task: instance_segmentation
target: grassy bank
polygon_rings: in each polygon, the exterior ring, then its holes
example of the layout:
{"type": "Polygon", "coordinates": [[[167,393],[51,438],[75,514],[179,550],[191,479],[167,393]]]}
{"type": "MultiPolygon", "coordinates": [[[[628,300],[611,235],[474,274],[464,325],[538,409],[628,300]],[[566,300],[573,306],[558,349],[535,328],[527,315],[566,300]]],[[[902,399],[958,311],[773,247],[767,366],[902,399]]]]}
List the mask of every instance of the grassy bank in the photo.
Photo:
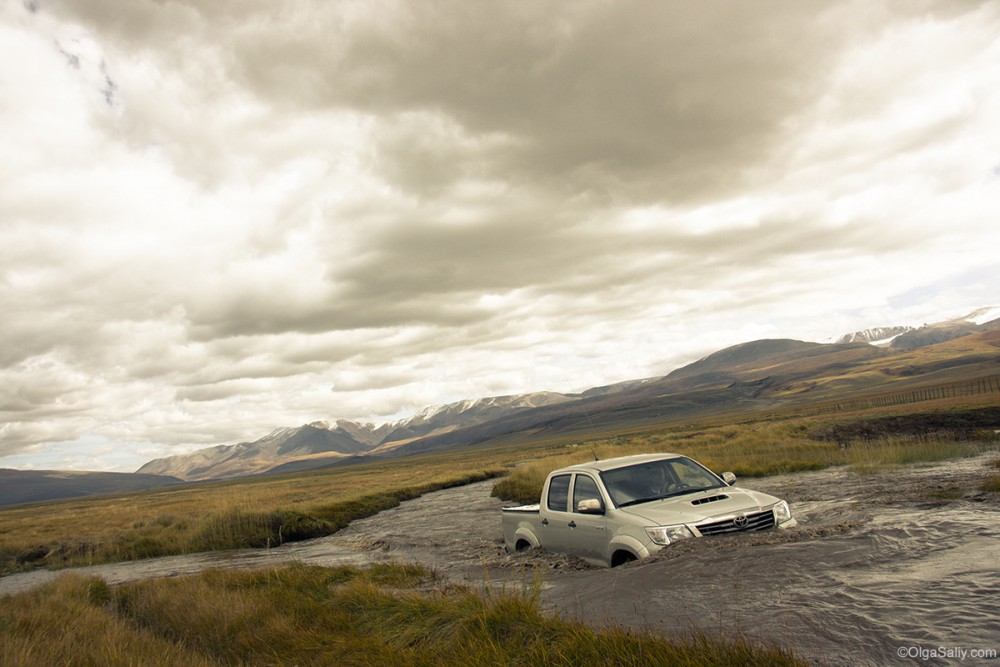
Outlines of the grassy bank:
{"type": "MultiPolygon", "coordinates": [[[[640,453],[669,452],[690,456],[717,472],[732,471],[739,477],[755,477],[847,465],[859,473],[877,471],[893,465],[944,460],[975,455],[1000,448],[1000,436],[991,428],[976,428],[967,426],[979,412],[968,411],[956,413],[961,428],[928,428],[926,415],[834,421],[813,418],[765,420],[705,428],[696,431],[651,433],[613,438],[565,446],[558,453],[520,464],[510,475],[495,485],[493,496],[519,503],[537,503],[546,475],[554,469],[599,458],[603,459],[640,453]]],[[[991,410],[984,418],[995,418],[991,410]]]]}
{"type": "Polygon", "coordinates": [[[0,509],[0,571],[6,573],[38,567],[57,568],[235,548],[276,546],[282,543],[331,534],[356,519],[366,517],[428,492],[498,476],[502,472],[495,462],[483,461],[464,470],[437,458],[414,462],[410,469],[403,465],[368,466],[286,478],[269,478],[202,485],[159,491],[0,509]]]}
{"type": "Polygon", "coordinates": [[[737,637],[721,639],[700,635],[674,640],[655,635],[615,629],[596,631],[579,624],[541,614],[535,595],[434,586],[432,574],[412,566],[378,566],[368,569],[294,566],[250,572],[214,571],[191,577],[153,580],[110,589],[102,580],[68,574],[39,589],[6,598],[0,610],[0,631],[5,639],[0,664],[29,666],[61,664],[142,665],[416,665],[803,665],[781,649],[759,646],[737,637]]]}

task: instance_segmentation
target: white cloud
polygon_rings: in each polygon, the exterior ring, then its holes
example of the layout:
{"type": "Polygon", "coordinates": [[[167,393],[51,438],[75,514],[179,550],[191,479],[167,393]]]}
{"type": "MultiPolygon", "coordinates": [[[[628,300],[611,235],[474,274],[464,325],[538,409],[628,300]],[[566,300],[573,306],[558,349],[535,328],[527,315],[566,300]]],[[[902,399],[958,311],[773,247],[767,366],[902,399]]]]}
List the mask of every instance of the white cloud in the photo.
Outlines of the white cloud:
{"type": "Polygon", "coordinates": [[[275,428],[319,419],[387,417],[460,398],[547,389],[568,391],[667,372],[723,346],[761,337],[829,338],[849,330],[995,302],[1000,103],[994,80],[1000,65],[999,15],[993,3],[935,2],[885,8],[859,2],[806,8],[781,3],[732,6],[565,3],[556,11],[529,2],[428,8],[411,2],[320,3],[295,9],[264,3],[82,2],[0,6],[0,309],[0,463],[118,467],[197,446],[253,439],[275,428]]]}

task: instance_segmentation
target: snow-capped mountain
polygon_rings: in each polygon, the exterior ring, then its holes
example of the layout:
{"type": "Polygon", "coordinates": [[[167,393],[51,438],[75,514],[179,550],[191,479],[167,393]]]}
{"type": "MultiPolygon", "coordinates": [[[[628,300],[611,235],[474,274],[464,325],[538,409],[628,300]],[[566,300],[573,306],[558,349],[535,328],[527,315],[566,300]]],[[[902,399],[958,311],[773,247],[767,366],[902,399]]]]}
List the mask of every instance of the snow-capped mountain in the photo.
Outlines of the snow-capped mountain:
{"type": "Polygon", "coordinates": [[[366,444],[355,436],[367,439],[365,426],[343,421],[333,422],[316,422],[295,428],[278,428],[257,441],[211,447],[188,454],[156,459],[145,464],[137,472],[145,474],[167,475],[190,481],[241,476],[263,472],[274,466],[278,461],[314,457],[318,455],[333,456],[349,456],[367,451],[372,446],[366,444]]]}
{"type": "Polygon", "coordinates": [[[977,325],[982,325],[995,320],[1000,319],[1000,306],[988,306],[976,310],[960,319],[963,321],[973,323],[977,325]]]}
{"type": "Polygon", "coordinates": [[[480,398],[425,408],[409,418],[379,425],[342,420],[314,422],[303,426],[277,429],[257,441],[212,447],[189,454],[156,459],[145,464],[137,471],[146,474],[168,475],[191,481],[242,476],[266,472],[279,465],[319,458],[328,461],[355,455],[390,450],[420,437],[445,433],[458,428],[480,424],[517,411],[571,401],[579,397],[551,392],[537,392],[526,394],[480,398]]]}
{"type": "Polygon", "coordinates": [[[916,327],[905,325],[877,327],[842,335],[835,343],[864,342],[879,346],[887,346],[894,349],[909,349],[942,342],[973,332],[977,327],[994,321],[1000,318],[1000,307],[990,306],[977,309],[968,314],[916,327]]]}
{"type": "Polygon", "coordinates": [[[425,408],[411,417],[395,423],[392,429],[383,439],[381,445],[386,447],[427,435],[440,433],[466,426],[482,423],[516,411],[562,403],[573,400],[578,397],[554,392],[534,392],[536,393],[490,397],[466,400],[440,406],[432,406],[425,408]]]}
{"type": "Polygon", "coordinates": [[[843,335],[835,342],[839,344],[857,342],[865,342],[874,345],[888,345],[897,337],[914,329],[914,327],[906,326],[891,326],[887,327],[879,327],[871,328],[843,335]]]}

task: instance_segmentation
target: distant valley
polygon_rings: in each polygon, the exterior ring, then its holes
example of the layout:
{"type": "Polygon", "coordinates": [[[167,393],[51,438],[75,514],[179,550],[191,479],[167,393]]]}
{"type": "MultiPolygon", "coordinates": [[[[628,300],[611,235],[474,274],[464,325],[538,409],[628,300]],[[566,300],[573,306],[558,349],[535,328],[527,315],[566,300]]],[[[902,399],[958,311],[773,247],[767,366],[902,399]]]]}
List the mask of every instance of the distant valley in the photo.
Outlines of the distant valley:
{"type": "Polygon", "coordinates": [[[99,494],[131,492],[182,484],[184,480],[168,476],[134,473],[94,472],[39,470],[22,470],[0,469],[0,505],[7,505],[40,502],[57,499],[82,497],[99,494]]]}

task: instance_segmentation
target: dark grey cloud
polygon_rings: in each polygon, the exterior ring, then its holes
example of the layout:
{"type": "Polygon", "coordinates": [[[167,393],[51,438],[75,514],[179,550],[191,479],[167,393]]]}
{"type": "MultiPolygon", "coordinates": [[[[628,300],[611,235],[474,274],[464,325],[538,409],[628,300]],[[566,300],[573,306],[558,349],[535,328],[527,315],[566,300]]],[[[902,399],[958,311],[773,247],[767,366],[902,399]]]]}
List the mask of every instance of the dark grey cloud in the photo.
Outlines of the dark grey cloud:
{"type": "MultiPolygon", "coordinates": [[[[603,196],[645,200],[687,201],[741,185],[784,131],[783,122],[814,102],[848,29],[860,40],[871,27],[839,17],[835,4],[652,4],[564,3],[555,8],[534,3],[435,3],[431,5],[314,4],[296,9],[219,3],[220,7],[142,5],[124,11],[103,2],[87,4],[77,12],[131,44],[160,43],[156,57],[185,57],[187,36],[201,34],[212,41],[198,43],[194,55],[211,61],[269,105],[279,108],[347,109],[390,119],[406,112],[435,112],[473,137],[507,137],[510,145],[475,159],[453,160],[455,150],[444,142],[429,143],[413,135],[393,138],[392,120],[381,134],[379,160],[387,178],[420,194],[465,176],[471,162],[495,179],[523,184],[540,182],[568,193],[591,191],[603,196]],[[169,44],[181,37],[180,48],[169,44]]],[[[217,144],[210,133],[188,147],[217,144]]]]}
{"type": "MultiPolygon", "coordinates": [[[[522,182],[545,181],[549,187],[642,199],[686,200],[740,183],[742,172],[762,159],[786,120],[814,99],[834,55],[840,26],[824,21],[814,7],[798,6],[777,13],[760,4],[697,7],[675,4],[646,5],[582,3],[560,12],[532,4],[455,5],[408,8],[388,20],[376,14],[348,35],[333,31],[329,40],[305,40],[305,44],[324,45],[313,51],[301,43],[276,45],[279,58],[247,41],[235,60],[245,81],[267,99],[282,97],[306,104],[343,106],[379,115],[424,109],[442,114],[473,135],[502,135],[513,140],[507,151],[493,157],[492,176],[522,182]]],[[[320,33],[332,27],[321,19],[313,29],[320,33]]],[[[405,151],[392,156],[403,162],[413,157],[405,151]]]]}

